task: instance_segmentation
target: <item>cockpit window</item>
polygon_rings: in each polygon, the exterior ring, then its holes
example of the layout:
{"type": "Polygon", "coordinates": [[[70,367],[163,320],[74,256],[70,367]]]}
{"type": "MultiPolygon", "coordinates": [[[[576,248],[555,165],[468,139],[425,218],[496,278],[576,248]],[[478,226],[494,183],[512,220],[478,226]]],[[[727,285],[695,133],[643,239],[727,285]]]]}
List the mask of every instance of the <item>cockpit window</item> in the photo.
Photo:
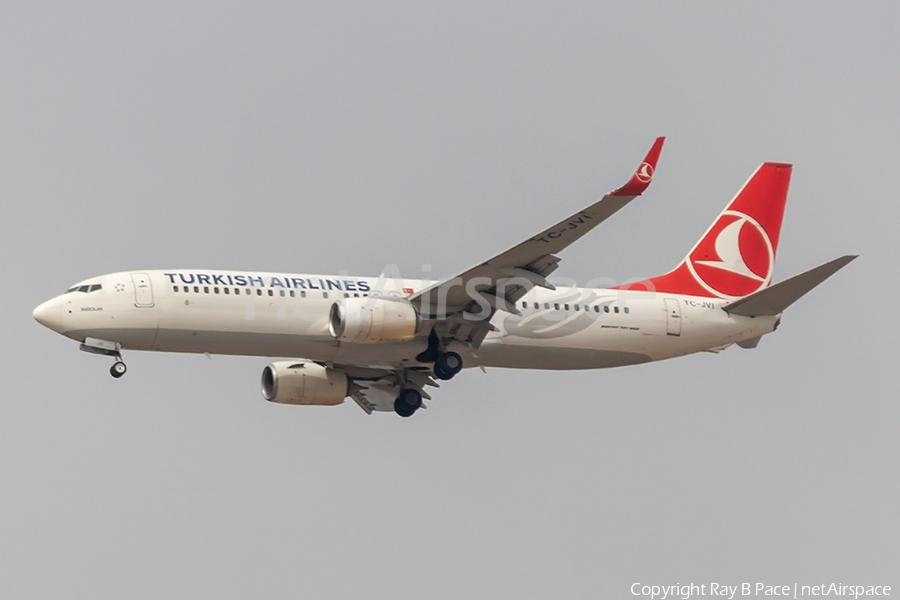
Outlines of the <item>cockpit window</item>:
{"type": "Polygon", "coordinates": [[[82,285],[74,286],[68,289],[65,293],[79,292],[86,293],[102,290],[102,284],[89,284],[87,285],[82,285]]]}

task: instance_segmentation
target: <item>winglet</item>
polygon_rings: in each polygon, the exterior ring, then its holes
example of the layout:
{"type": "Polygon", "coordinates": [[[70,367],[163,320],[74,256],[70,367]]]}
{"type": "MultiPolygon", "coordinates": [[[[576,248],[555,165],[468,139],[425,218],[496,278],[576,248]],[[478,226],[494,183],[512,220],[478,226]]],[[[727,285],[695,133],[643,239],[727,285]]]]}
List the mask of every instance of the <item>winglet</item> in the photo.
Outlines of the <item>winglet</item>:
{"type": "Polygon", "coordinates": [[[641,194],[646,190],[650,183],[654,174],[665,138],[666,137],[658,137],[649,151],[645,158],[639,166],[628,183],[611,193],[609,195],[618,196],[637,196],[641,194]]]}

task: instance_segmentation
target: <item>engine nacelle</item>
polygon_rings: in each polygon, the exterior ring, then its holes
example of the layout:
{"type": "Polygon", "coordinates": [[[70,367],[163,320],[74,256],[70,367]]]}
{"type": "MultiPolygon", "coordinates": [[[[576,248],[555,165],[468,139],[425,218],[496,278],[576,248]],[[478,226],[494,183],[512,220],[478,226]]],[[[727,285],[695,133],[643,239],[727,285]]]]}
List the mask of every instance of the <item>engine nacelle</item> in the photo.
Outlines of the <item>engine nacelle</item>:
{"type": "Polygon", "coordinates": [[[408,300],[397,298],[383,298],[364,297],[360,298],[343,298],[335,302],[330,309],[329,329],[332,336],[340,341],[356,343],[376,343],[409,341],[415,337],[419,326],[418,314],[408,300]]]}
{"type": "Polygon", "coordinates": [[[337,405],[342,403],[349,393],[348,378],[344,371],[326,367],[310,362],[274,362],[265,367],[262,374],[262,396],[270,402],[298,405],[337,405]]]}

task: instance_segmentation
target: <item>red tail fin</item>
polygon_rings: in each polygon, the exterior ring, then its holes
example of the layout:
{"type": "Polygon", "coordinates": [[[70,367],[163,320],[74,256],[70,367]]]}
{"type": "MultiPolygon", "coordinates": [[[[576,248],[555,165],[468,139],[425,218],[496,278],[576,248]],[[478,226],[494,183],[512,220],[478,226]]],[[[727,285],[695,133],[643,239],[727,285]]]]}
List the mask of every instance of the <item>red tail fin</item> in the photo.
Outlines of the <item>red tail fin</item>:
{"type": "Polygon", "coordinates": [[[676,268],[667,274],[619,287],[619,289],[645,290],[707,297],[730,298],[743,297],[767,286],[771,281],[791,172],[792,165],[779,163],[764,163],[751,177],[696,245],[676,268]]]}

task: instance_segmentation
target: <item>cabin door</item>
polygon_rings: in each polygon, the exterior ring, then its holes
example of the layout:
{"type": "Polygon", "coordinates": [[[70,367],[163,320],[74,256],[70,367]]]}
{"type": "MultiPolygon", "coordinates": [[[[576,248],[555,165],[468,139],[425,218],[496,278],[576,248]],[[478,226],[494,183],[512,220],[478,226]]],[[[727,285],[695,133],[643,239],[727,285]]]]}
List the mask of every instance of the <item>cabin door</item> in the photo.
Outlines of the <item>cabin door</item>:
{"type": "Polygon", "coordinates": [[[154,300],[152,287],[150,277],[145,273],[132,273],[131,276],[134,286],[135,302],[135,306],[143,308],[154,307],[154,300]]]}
{"type": "Polygon", "coordinates": [[[665,298],[665,303],[667,315],[667,335],[674,336],[680,336],[682,329],[682,318],[680,304],[679,300],[672,298],[665,298]]]}

